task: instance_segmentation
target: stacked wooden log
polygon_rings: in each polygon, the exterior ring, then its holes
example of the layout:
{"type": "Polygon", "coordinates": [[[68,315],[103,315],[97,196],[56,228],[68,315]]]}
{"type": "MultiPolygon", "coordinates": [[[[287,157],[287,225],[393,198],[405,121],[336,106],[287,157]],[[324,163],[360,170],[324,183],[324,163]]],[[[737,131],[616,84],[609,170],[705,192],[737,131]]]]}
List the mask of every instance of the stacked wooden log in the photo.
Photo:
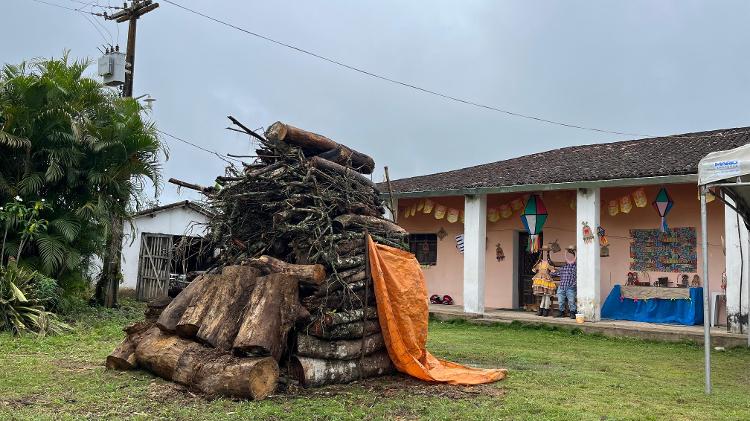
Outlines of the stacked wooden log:
{"type": "Polygon", "coordinates": [[[381,334],[368,263],[365,237],[369,234],[377,242],[408,250],[406,231],[383,217],[385,210],[378,189],[364,174],[370,174],[375,166],[371,158],[325,137],[278,122],[267,129],[265,139],[232,120],[260,141],[256,162],[216,179],[221,188],[205,188],[181,182],[176,183],[203,191],[217,216],[209,223],[212,246],[222,250],[220,266],[198,277],[163,310],[155,322],[128,328],[126,341],[108,359],[108,367],[123,369],[142,367],[158,375],[211,394],[257,399],[267,396],[284,373],[305,387],[347,382],[388,372],[393,369],[381,334]]]}

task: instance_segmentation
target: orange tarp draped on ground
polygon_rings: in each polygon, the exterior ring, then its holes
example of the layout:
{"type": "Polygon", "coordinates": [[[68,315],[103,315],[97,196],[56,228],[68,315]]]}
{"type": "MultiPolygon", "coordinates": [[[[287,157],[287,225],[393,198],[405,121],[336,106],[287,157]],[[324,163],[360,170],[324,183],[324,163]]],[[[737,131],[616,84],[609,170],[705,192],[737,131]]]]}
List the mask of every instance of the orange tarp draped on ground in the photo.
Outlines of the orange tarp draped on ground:
{"type": "Polygon", "coordinates": [[[376,295],[379,321],[388,352],[395,366],[399,371],[420,379],[426,381],[465,385],[488,383],[503,379],[508,372],[504,369],[481,369],[468,367],[436,358],[426,350],[426,344],[428,329],[428,299],[424,278],[419,264],[412,254],[399,249],[377,244],[368,237],[370,266],[376,295]]]}

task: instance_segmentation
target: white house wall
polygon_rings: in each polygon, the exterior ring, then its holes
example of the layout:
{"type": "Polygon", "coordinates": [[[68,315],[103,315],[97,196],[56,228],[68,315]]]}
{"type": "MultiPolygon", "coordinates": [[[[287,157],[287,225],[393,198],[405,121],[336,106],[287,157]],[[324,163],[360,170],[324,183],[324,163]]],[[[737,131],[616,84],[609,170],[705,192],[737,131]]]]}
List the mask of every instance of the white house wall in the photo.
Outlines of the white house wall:
{"type": "Polygon", "coordinates": [[[137,281],[141,237],[143,233],[149,233],[175,235],[181,235],[202,236],[205,231],[205,225],[195,225],[208,223],[208,218],[204,215],[186,207],[180,207],[165,210],[154,214],[139,216],[132,221],[133,228],[126,222],[124,228],[125,237],[123,242],[122,263],[123,282],[120,288],[130,288],[135,289],[137,281]]]}

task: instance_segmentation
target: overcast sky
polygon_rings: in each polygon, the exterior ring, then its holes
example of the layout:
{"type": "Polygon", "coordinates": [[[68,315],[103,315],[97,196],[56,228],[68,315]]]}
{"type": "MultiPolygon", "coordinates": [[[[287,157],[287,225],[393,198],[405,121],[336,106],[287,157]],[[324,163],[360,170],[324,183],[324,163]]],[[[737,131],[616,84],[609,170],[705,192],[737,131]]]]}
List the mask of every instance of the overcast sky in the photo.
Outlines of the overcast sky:
{"type": "MultiPolygon", "coordinates": [[[[750,125],[750,39],[749,34],[750,2],[744,1],[410,1],[218,1],[174,0],[176,2],[247,29],[369,71],[468,100],[549,119],[610,130],[660,135],[750,125]]],[[[577,130],[513,117],[438,98],[347,70],[234,30],[162,2],[162,6],[139,21],[134,92],[155,97],[153,117],[160,129],[222,153],[244,154],[251,149],[246,137],[225,129],[232,114],[252,128],[265,127],[278,120],[325,135],[373,156],[378,167],[374,180],[382,181],[382,166],[389,165],[392,179],[449,170],[565,146],[628,139],[623,136],[577,130]]],[[[67,48],[74,57],[98,58],[97,48],[105,41],[81,14],[28,0],[0,0],[0,61],[13,64],[28,58],[59,56],[67,48]]],[[[214,156],[166,138],[171,156],[164,166],[164,176],[209,185],[225,164],[214,156]]],[[[164,203],[196,196],[166,183],[160,201],[164,203]]],[[[128,25],[101,21],[124,50],[128,25]]],[[[69,7],[80,7],[82,0],[44,0],[69,7]]],[[[122,4],[118,1],[94,0],[99,4],[122,4]]]]}

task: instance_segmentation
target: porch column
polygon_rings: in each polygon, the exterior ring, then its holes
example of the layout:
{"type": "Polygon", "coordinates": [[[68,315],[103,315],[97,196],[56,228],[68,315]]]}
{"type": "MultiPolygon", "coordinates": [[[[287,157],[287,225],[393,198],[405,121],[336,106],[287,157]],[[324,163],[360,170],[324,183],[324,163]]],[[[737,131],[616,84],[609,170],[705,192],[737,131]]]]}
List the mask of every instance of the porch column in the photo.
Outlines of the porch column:
{"type": "MultiPolygon", "coordinates": [[[[738,218],[738,214],[728,206],[725,206],[725,231],[724,235],[726,250],[725,263],[727,279],[726,298],[727,315],[730,331],[734,333],[748,333],[748,313],[750,298],[748,288],[750,284],[750,245],[748,231],[744,224],[742,217],[738,218]]],[[[710,281],[714,285],[719,284],[720,279],[714,279],[710,281]]],[[[713,305],[712,297],[708,298],[709,305],[713,305]]],[[[729,203],[734,204],[729,197],[725,197],[729,203]]],[[[713,311],[711,317],[714,317],[713,311]]]]}
{"type": "Polygon", "coordinates": [[[577,194],[576,210],[577,214],[575,231],[577,252],[577,312],[585,315],[585,320],[596,321],[600,320],[600,248],[596,231],[600,221],[600,188],[591,188],[589,189],[578,189],[577,194]],[[582,229],[584,221],[590,226],[596,238],[588,243],[583,240],[582,229]]]}
{"type": "Polygon", "coordinates": [[[484,313],[485,271],[486,236],[486,195],[466,195],[464,209],[464,261],[463,304],[465,313],[471,313],[480,314],[484,313]]]}

